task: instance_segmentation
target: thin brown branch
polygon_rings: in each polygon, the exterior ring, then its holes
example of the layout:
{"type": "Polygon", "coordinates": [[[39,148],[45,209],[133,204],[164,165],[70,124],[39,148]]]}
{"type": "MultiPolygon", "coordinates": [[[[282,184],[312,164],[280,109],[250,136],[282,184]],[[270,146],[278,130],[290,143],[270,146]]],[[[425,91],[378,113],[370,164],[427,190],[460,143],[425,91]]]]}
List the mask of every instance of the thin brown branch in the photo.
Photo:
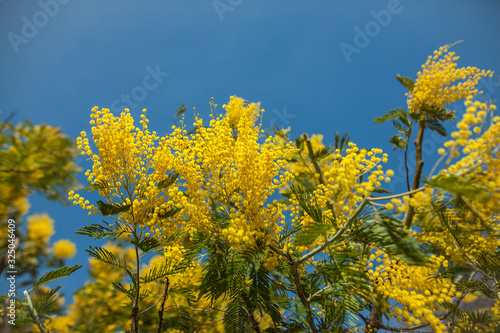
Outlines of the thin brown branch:
{"type": "MultiPolygon", "coordinates": [[[[139,306],[140,284],[140,260],[139,249],[136,242],[135,248],[136,260],[136,264],[135,281],[132,281],[135,286],[135,293],[134,298],[132,302],[132,314],[131,333],[138,333],[139,329],[139,306]]],[[[134,238],[138,238],[136,233],[134,230],[134,238]]]]}
{"type": "Polygon", "coordinates": [[[163,321],[164,308],[166,301],[168,297],[169,281],[168,277],[167,276],[164,290],[164,292],[162,296],[162,300],[160,308],[158,312],[159,321],[158,326],[156,333],[161,333],[162,330],[161,329],[163,321]]]}
{"type": "Polygon", "coordinates": [[[196,333],[200,331],[201,330],[203,326],[211,326],[216,323],[221,321],[225,318],[221,318],[221,319],[216,320],[209,323],[201,323],[199,327],[194,331],[192,332],[195,333],[196,333]]]}
{"type": "Polygon", "coordinates": [[[306,315],[309,326],[314,333],[319,332],[316,327],[314,321],[310,308],[310,302],[306,296],[304,290],[300,281],[300,278],[298,270],[298,265],[296,261],[292,258],[290,254],[279,249],[275,246],[269,243],[267,245],[275,252],[286,258],[287,262],[291,265],[291,269],[293,278],[293,282],[295,286],[296,290],[295,291],[297,295],[306,309],[306,315]]]}
{"type": "MultiPolygon", "coordinates": [[[[425,127],[425,123],[422,119],[419,123],[419,125],[416,139],[415,140],[415,155],[416,161],[415,172],[412,186],[412,190],[419,188],[424,162],[422,156],[422,146],[424,134],[425,127]]],[[[404,221],[404,225],[406,229],[410,229],[415,213],[415,209],[410,205],[404,221]]]]}
{"type": "Polygon", "coordinates": [[[158,301],[144,310],[143,310],[139,312],[139,316],[140,316],[145,313],[147,312],[158,305],[162,300],[163,296],[164,298],[165,293],[164,291],[160,297],[158,301]]]}
{"type": "Polygon", "coordinates": [[[365,197],[361,202],[356,210],[340,229],[337,230],[337,232],[320,246],[298,259],[294,261],[294,266],[297,267],[325,249],[344,234],[344,233],[350,226],[352,224],[359,214],[364,208],[371,198],[365,197]]]}
{"type": "Polygon", "coordinates": [[[286,258],[289,263],[293,264],[293,260],[290,255],[290,254],[279,249],[274,245],[270,243],[267,243],[267,244],[271,250],[280,255],[286,258]]]}
{"type": "MultiPolygon", "coordinates": [[[[383,324],[378,320],[372,320],[372,317],[368,318],[359,313],[358,314],[362,319],[365,323],[369,324],[372,328],[382,329],[394,332],[411,332],[416,330],[422,328],[429,326],[429,323],[425,323],[408,327],[404,328],[400,327],[394,327],[387,325],[383,324]]],[[[444,319],[450,315],[452,311],[448,311],[439,317],[438,318],[440,321],[444,319]]]]}
{"type": "MultiPolygon", "coordinates": [[[[404,152],[404,163],[406,175],[407,191],[411,190],[409,178],[408,158],[408,145],[406,144],[404,152]]],[[[409,141],[409,138],[408,139],[409,141]]]]}

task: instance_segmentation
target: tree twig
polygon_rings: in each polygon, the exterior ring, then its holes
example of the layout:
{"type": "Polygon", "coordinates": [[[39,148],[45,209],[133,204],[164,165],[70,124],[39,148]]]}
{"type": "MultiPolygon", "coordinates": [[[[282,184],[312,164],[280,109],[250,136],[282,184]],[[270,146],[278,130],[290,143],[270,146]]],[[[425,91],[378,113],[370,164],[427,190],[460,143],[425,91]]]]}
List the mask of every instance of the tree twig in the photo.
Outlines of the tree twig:
{"type": "Polygon", "coordinates": [[[167,276],[164,290],[164,292],[162,296],[162,299],[160,308],[158,312],[159,321],[158,326],[156,333],[161,333],[162,330],[161,329],[163,320],[164,308],[166,301],[168,297],[169,281],[168,277],[167,276]]]}
{"type": "MultiPolygon", "coordinates": [[[[424,162],[422,156],[422,145],[424,134],[425,127],[425,123],[422,119],[420,122],[419,120],[419,125],[417,134],[417,138],[415,140],[415,153],[416,161],[415,172],[412,186],[412,190],[417,189],[419,186],[423,168],[424,162]]],[[[415,209],[410,205],[404,221],[404,226],[406,229],[410,229],[415,213],[415,209]]]]}
{"type": "Polygon", "coordinates": [[[306,315],[309,326],[314,333],[318,332],[311,313],[310,306],[310,302],[306,296],[303,288],[300,281],[300,277],[298,271],[298,266],[289,253],[282,251],[272,244],[268,243],[267,245],[275,252],[285,257],[287,261],[291,266],[293,281],[296,289],[295,292],[299,298],[306,309],[306,315]]]}

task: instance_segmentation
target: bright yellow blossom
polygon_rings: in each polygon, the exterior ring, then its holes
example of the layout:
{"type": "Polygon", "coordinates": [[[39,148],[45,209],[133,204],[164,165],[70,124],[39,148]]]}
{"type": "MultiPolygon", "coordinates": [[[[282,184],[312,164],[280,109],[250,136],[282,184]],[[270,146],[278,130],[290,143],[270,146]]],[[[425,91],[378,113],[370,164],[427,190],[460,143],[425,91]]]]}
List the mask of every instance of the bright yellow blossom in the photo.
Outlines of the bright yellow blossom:
{"type": "Polygon", "coordinates": [[[69,259],[73,258],[76,252],[76,245],[72,242],[68,240],[63,239],[58,241],[54,243],[53,248],[54,257],[58,259],[69,259]]]}
{"type": "Polygon", "coordinates": [[[251,103],[245,102],[243,98],[234,96],[231,96],[228,103],[223,105],[223,107],[226,111],[229,122],[235,129],[239,127],[239,123],[242,118],[241,116],[245,113],[247,113],[251,116],[247,118],[245,116],[245,121],[249,121],[253,124],[259,115],[260,111],[260,103],[251,103]]]}
{"type": "MultiPolygon", "coordinates": [[[[226,107],[227,116],[212,114],[209,124],[205,126],[202,119],[195,117],[194,125],[196,129],[194,134],[188,135],[182,120],[180,127],[173,126],[172,132],[161,138],[148,129],[146,116],[142,113],[139,127],[135,127],[133,117],[127,109],[117,117],[107,109],[94,108],[91,117],[97,123],[92,128],[92,136],[98,151],[92,151],[89,140],[83,135],[76,140],[80,149],[93,163],[92,169],[86,173],[91,184],[99,189],[99,193],[109,205],[131,207],[119,214],[119,219],[128,225],[142,228],[151,235],[161,240],[182,228],[191,234],[199,230],[213,230],[211,225],[212,203],[218,201],[229,214],[229,227],[224,231],[215,229],[236,246],[241,246],[256,237],[276,237],[281,229],[277,222],[283,218],[283,205],[266,203],[268,197],[291,178],[291,174],[283,169],[293,150],[290,144],[280,145],[271,138],[260,143],[261,127],[254,122],[261,106],[257,103],[246,104],[241,98],[232,96],[226,107]],[[168,187],[160,185],[174,174],[178,175],[168,187]]],[[[77,194],[70,192],[68,197],[77,205],[95,214],[99,209],[77,194]]],[[[179,244],[171,244],[171,249],[178,248],[179,244]]]]}
{"type": "Polygon", "coordinates": [[[434,107],[440,109],[452,103],[469,95],[476,95],[478,92],[476,86],[481,77],[492,76],[492,72],[481,70],[475,67],[467,67],[457,68],[456,61],[460,58],[453,52],[449,52],[451,45],[445,45],[434,51],[434,55],[429,56],[427,62],[422,67],[422,71],[418,73],[418,77],[411,92],[407,93],[408,101],[408,107],[411,112],[425,112],[425,107],[434,107]]]}
{"type": "Polygon", "coordinates": [[[46,214],[35,214],[27,217],[27,225],[28,235],[29,239],[39,242],[47,243],[50,239],[50,238],[54,233],[54,220],[50,218],[50,216],[46,214]]]}

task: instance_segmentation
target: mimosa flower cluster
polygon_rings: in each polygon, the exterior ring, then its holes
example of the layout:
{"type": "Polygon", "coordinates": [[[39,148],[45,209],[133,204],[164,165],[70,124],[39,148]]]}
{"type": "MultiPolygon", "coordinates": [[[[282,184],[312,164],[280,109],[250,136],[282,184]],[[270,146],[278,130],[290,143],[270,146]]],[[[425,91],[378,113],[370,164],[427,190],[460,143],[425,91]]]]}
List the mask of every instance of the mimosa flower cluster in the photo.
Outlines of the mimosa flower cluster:
{"type": "Polygon", "coordinates": [[[261,110],[260,103],[246,103],[242,97],[231,96],[228,103],[223,105],[223,107],[226,111],[227,117],[231,126],[237,130],[242,114],[241,110],[246,109],[245,113],[249,114],[248,120],[253,124],[260,114],[261,110]]]}
{"type": "MultiPolygon", "coordinates": [[[[94,108],[91,118],[93,142],[99,151],[93,152],[85,132],[77,139],[78,147],[93,163],[93,168],[86,173],[90,185],[98,188],[100,194],[108,203],[120,208],[130,204],[130,209],[119,213],[119,217],[126,224],[144,231],[144,235],[163,239],[181,228],[192,234],[199,230],[210,231],[223,236],[233,245],[242,245],[257,237],[275,237],[280,230],[278,221],[283,218],[283,206],[276,203],[267,203],[267,198],[293,176],[283,168],[294,150],[290,144],[278,145],[273,138],[268,138],[263,142],[259,142],[262,131],[256,120],[260,114],[258,102],[250,104],[233,95],[228,104],[223,106],[227,111],[226,115],[216,115],[216,105],[212,103],[213,111],[208,127],[197,115],[194,122],[195,133],[188,135],[183,120],[180,127],[172,126],[172,133],[161,138],[154,132],[149,131],[145,114],[141,115],[140,127],[136,127],[132,116],[128,110],[115,117],[109,110],[94,108]],[[214,207],[230,214],[229,227],[214,229],[211,218],[214,207]],[[173,181],[167,186],[161,186],[170,176],[173,181]]],[[[68,198],[93,214],[98,212],[98,208],[73,190],[68,198]]],[[[180,247],[176,250],[168,249],[172,256],[180,257],[183,251],[180,247]]]]}
{"type": "MultiPolygon", "coordinates": [[[[471,180],[468,189],[472,192],[462,199],[470,204],[469,208],[458,211],[449,206],[443,214],[446,220],[454,229],[466,231],[457,242],[457,236],[440,227],[439,217],[432,214],[427,215],[435,217],[422,221],[419,225],[421,229],[419,233],[414,232],[417,239],[432,244],[456,264],[467,264],[470,259],[478,258],[500,247],[500,224],[498,218],[500,195],[500,182],[498,175],[500,168],[499,150],[500,146],[500,117],[495,115],[496,106],[476,101],[470,96],[464,101],[467,108],[465,113],[457,125],[457,130],[451,133],[452,139],[444,143],[444,148],[440,148],[439,152],[446,161],[447,168],[441,172],[441,176],[454,176],[471,180]]],[[[444,200],[444,194],[434,190],[433,196],[438,204],[444,200]]],[[[430,206],[421,205],[419,209],[423,212],[428,211],[430,206]]]]}
{"type": "MultiPolygon", "coordinates": [[[[446,327],[435,314],[445,309],[440,305],[446,302],[450,302],[454,296],[461,296],[450,279],[437,279],[432,277],[437,274],[439,267],[448,267],[448,261],[442,256],[431,255],[429,266],[412,266],[390,257],[381,251],[376,251],[369,260],[381,262],[379,266],[369,270],[369,275],[372,283],[374,303],[381,311],[410,326],[426,323],[438,333],[445,332],[446,327]],[[390,300],[395,301],[393,305],[390,300]]],[[[373,263],[368,265],[373,268],[373,263]]]]}
{"type": "MultiPolygon", "coordinates": [[[[270,137],[261,143],[260,138],[262,131],[255,118],[256,104],[243,103],[241,98],[233,97],[224,108],[228,111],[226,116],[213,114],[208,127],[204,125],[203,120],[196,116],[194,125],[197,132],[186,139],[187,144],[179,148],[182,152],[182,163],[177,170],[187,180],[188,188],[186,192],[192,199],[197,198],[197,204],[188,210],[195,213],[199,210],[198,216],[193,215],[190,223],[199,223],[193,227],[203,230],[209,230],[210,225],[208,213],[212,204],[229,213],[229,227],[214,231],[220,234],[228,240],[230,244],[237,247],[244,244],[252,243],[255,237],[275,238],[280,230],[278,223],[283,217],[283,207],[275,203],[267,203],[269,197],[281,186],[289,181],[293,175],[283,170],[294,149],[289,143],[284,146],[279,145],[270,137]],[[233,115],[239,113],[239,118],[233,115]],[[202,213],[200,207],[205,207],[202,213]]],[[[211,104],[215,114],[217,105],[211,104]]]]}
{"type": "MultiPolygon", "coordinates": [[[[444,147],[448,149],[448,160],[450,161],[454,158],[461,157],[458,161],[450,166],[443,173],[447,175],[465,175],[468,173],[474,173],[474,186],[480,186],[483,192],[478,195],[477,200],[474,200],[474,206],[480,210],[485,209],[488,213],[497,214],[500,212],[500,208],[498,204],[500,200],[500,178],[498,174],[500,170],[500,160],[499,156],[500,144],[500,116],[493,114],[497,107],[493,104],[489,105],[485,103],[473,100],[472,96],[468,96],[465,102],[466,111],[461,120],[457,125],[458,130],[451,133],[452,140],[445,142],[444,147]]],[[[447,151],[443,148],[438,151],[444,155],[447,151]]]]}
{"type": "MultiPolygon", "coordinates": [[[[319,180],[320,175],[316,173],[309,156],[303,152],[297,152],[293,161],[298,161],[290,163],[288,167],[290,171],[297,175],[309,173],[316,182],[312,200],[317,202],[319,207],[323,210],[325,218],[334,221],[337,227],[341,227],[354,212],[364,197],[369,195],[384,182],[390,182],[390,177],[394,174],[392,170],[383,171],[383,163],[387,163],[387,155],[381,149],[375,148],[369,150],[365,149],[360,149],[350,141],[346,150],[342,152],[338,149],[320,161],[319,165],[323,173],[323,184],[319,180]]],[[[292,195],[290,202],[291,214],[293,218],[292,225],[305,225],[315,222],[307,213],[302,214],[299,208],[300,206],[296,197],[292,195]]],[[[314,151],[324,148],[321,136],[312,136],[311,143],[314,151]]],[[[315,243],[308,247],[296,247],[300,251],[304,251],[323,242],[325,238],[318,238],[315,243]]],[[[337,230],[333,229],[332,234],[337,230]]]]}
{"type": "Polygon", "coordinates": [[[453,52],[449,52],[451,45],[446,45],[433,52],[435,53],[429,56],[427,62],[422,67],[422,71],[418,72],[418,77],[411,92],[407,93],[408,99],[408,107],[411,112],[421,112],[424,104],[435,107],[443,108],[447,105],[452,103],[469,95],[476,95],[478,92],[476,86],[481,77],[492,76],[492,72],[481,70],[475,67],[467,67],[457,68],[456,61],[460,58],[453,52]]]}

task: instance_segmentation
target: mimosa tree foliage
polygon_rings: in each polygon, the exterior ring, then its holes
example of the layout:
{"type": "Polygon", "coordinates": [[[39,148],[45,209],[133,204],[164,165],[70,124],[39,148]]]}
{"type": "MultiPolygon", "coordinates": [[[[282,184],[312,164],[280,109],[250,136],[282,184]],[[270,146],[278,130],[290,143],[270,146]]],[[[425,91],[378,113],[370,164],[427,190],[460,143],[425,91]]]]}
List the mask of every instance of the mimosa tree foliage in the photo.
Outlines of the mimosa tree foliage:
{"type": "Polygon", "coordinates": [[[408,107],[394,109],[374,122],[392,121],[398,132],[389,140],[405,159],[415,158],[415,170],[406,169],[407,187],[403,193],[391,193],[383,187],[395,173],[384,166],[390,157],[377,148],[362,148],[337,134],[334,146],[325,146],[320,135],[305,134],[291,141],[286,129],[274,129],[270,135],[263,132],[261,105],[233,96],[221,109],[212,101],[210,119],[203,121],[195,111],[192,130],[184,119],[164,137],[149,129],[145,109],[137,126],[128,109],[116,116],[109,109],[94,107],[91,116],[92,134],[82,132],[76,143],[91,165],[86,174],[89,184],[85,190],[98,192],[102,200],[90,204],[81,191],[69,191],[69,200],[92,215],[103,215],[105,221],[79,229],[78,233],[98,239],[108,239],[113,245],[91,248],[91,279],[77,295],[66,316],[53,317],[46,324],[60,332],[184,332],[375,332],[380,331],[499,332],[500,308],[500,266],[498,204],[500,197],[499,159],[500,137],[500,117],[495,115],[496,106],[475,100],[478,80],[493,73],[472,67],[457,68],[458,57],[446,45],[430,56],[415,80],[398,75],[397,80],[407,88],[408,107]],[[437,151],[441,157],[429,175],[423,175],[422,145],[425,132],[434,131],[446,137],[445,124],[458,116],[446,107],[463,98],[467,107],[449,141],[437,151]],[[488,307],[466,311],[462,304],[477,298],[491,299],[488,307]],[[414,149],[409,142],[415,137],[414,149]]]}

